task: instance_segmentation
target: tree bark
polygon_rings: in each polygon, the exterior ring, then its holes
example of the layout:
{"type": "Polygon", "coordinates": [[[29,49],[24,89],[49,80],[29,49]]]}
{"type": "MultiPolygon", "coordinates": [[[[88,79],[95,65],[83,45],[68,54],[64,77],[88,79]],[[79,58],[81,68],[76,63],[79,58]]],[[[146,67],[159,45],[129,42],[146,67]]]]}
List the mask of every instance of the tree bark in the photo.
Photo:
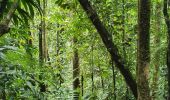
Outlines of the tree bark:
{"type": "Polygon", "coordinates": [[[130,88],[135,97],[137,98],[137,85],[133,77],[128,68],[128,66],[129,65],[125,64],[125,60],[121,57],[118,51],[117,46],[113,43],[110,35],[108,34],[110,34],[104,26],[100,20],[98,15],[97,14],[97,13],[92,7],[89,1],[87,0],[79,0],[79,2],[83,8],[86,12],[88,16],[97,30],[99,34],[102,39],[102,40],[110,54],[111,54],[111,57],[115,63],[117,68],[119,69],[122,75],[123,75],[126,82],[130,88]]]}
{"type": "Polygon", "coordinates": [[[111,59],[112,72],[113,75],[112,76],[113,88],[113,90],[114,100],[116,100],[117,96],[116,98],[116,75],[115,71],[114,64],[113,60],[111,59]]]}
{"type": "Polygon", "coordinates": [[[167,36],[168,41],[167,54],[167,62],[168,76],[168,99],[166,100],[170,100],[170,20],[168,12],[168,1],[166,0],[164,0],[164,5],[163,12],[165,20],[165,21],[167,28],[168,38],[167,36]]]}
{"type": "Polygon", "coordinates": [[[41,67],[43,63],[43,45],[42,32],[42,24],[40,22],[39,29],[39,63],[41,67]]]}
{"type": "Polygon", "coordinates": [[[73,41],[74,49],[73,47],[74,52],[73,65],[73,77],[74,81],[73,82],[74,96],[74,100],[79,100],[80,90],[80,79],[79,81],[80,75],[79,60],[78,52],[77,45],[77,38],[75,37],[74,36],[73,41]]]}
{"type": "MultiPolygon", "coordinates": [[[[46,21],[45,23],[46,11],[47,1],[45,0],[43,0],[42,4],[43,12],[43,13],[41,17],[41,21],[39,29],[40,27],[39,31],[40,29],[39,36],[39,62],[41,67],[43,67],[43,65],[47,60],[47,56],[48,52],[47,54],[46,39],[46,21]]],[[[46,92],[47,88],[47,87],[43,81],[41,84],[40,82],[40,91],[42,92],[46,92]]],[[[43,75],[40,75],[40,80],[43,80],[43,76],[42,78],[43,75]]]]}
{"type": "Polygon", "coordinates": [[[47,49],[47,37],[46,24],[46,12],[47,0],[43,0],[43,10],[42,23],[42,31],[43,45],[43,53],[45,63],[47,60],[47,54],[48,56],[47,49]]]}
{"type": "Polygon", "coordinates": [[[83,71],[81,74],[81,95],[83,98],[84,92],[84,80],[83,71]]]}
{"type": "Polygon", "coordinates": [[[139,0],[138,19],[138,45],[137,64],[138,62],[137,71],[137,81],[138,95],[138,99],[136,100],[151,100],[149,86],[148,78],[149,76],[149,71],[150,55],[150,36],[149,32],[150,28],[150,5],[151,1],[149,0],[139,0]]]}
{"type": "MultiPolygon", "coordinates": [[[[152,91],[152,99],[154,100],[156,99],[158,94],[157,95],[158,87],[158,83],[159,75],[158,75],[160,63],[160,55],[159,51],[156,51],[155,55],[154,56],[154,71],[153,76],[152,91]]],[[[161,33],[160,35],[161,31],[161,4],[159,1],[156,6],[155,13],[156,21],[155,25],[156,33],[154,37],[154,42],[155,48],[159,47],[160,45],[160,39],[161,33]]]]}
{"type": "Polygon", "coordinates": [[[39,26],[39,33],[40,31],[39,36],[39,55],[40,63],[42,63],[42,64],[47,61],[47,54],[46,39],[46,23],[45,19],[46,15],[46,11],[47,1],[45,0],[43,0],[42,5],[42,11],[43,13],[41,17],[41,22],[39,26]]]}
{"type": "MultiPolygon", "coordinates": [[[[127,55],[126,50],[126,42],[125,44],[126,40],[125,38],[126,36],[126,30],[125,23],[126,25],[125,18],[125,13],[126,15],[125,10],[126,12],[125,5],[125,0],[122,0],[122,39],[123,49],[122,47],[123,54],[123,58],[126,59],[127,59],[127,56],[126,53],[127,55]]],[[[127,86],[126,87],[126,97],[125,95],[126,99],[127,100],[129,100],[129,90],[127,86]]],[[[115,100],[116,100],[116,99],[115,98],[115,100]]]]}

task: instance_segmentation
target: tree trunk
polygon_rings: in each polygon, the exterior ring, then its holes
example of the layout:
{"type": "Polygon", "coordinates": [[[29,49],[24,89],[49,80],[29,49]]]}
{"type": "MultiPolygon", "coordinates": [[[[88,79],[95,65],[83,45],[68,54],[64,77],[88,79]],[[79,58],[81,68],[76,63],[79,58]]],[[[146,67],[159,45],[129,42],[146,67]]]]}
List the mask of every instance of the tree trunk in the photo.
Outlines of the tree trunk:
{"type": "Polygon", "coordinates": [[[149,71],[150,55],[150,36],[149,32],[150,28],[150,5],[151,1],[149,0],[139,0],[138,18],[138,49],[137,64],[138,62],[137,71],[137,80],[138,96],[138,100],[151,100],[149,86],[148,78],[149,76],[149,71]]]}
{"type": "Polygon", "coordinates": [[[42,4],[42,11],[41,22],[39,26],[39,57],[41,67],[42,65],[45,61],[46,57],[45,58],[46,53],[45,55],[46,43],[46,25],[45,21],[46,13],[46,0],[43,0],[41,6],[42,4]]]}
{"type": "MultiPolygon", "coordinates": [[[[29,56],[30,61],[33,60],[33,56],[32,51],[33,45],[32,41],[33,43],[32,38],[32,34],[30,30],[30,25],[28,25],[28,30],[29,28],[28,33],[29,36],[27,40],[26,38],[27,44],[27,46],[26,51],[29,56]]],[[[32,66],[32,64],[29,65],[32,66]]]]}
{"type": "Polygon", "coordinates": [[[129,70],[128,68],[127,70],[128,66],[129,65],[125,64],[125,60],[121,57],[118,51],[118,50],[117,46],[113,43],[110,35],[109,34],[111,33],[109,33],[101,22],[98,15],[97,14],[97,13],[92,7],[88,0],[79,0],[80,3],[83,8],[86,12],[88,16],[97,30],[99,34],[102,39],[102,40],[110,54],[111,54],[111,57],[115,63],[117,68],[119,69],[122,75],[123,75],[126,82],[128,86],[129,86],[135,97],[136,99],[137,97],[137,85],[129,70]]]}
{"type": "Polygon", "coordinates": [[[43,57],[44,59],[43,54],[43,45],[42,32],[42,24],[40,22],[39,29],[39,65],[42,66],[43,62],[43,57]]]}
{"type": "Polygon", "coordinates": [[[168,99],[166,100],[170,100],[170,20],[168,12],[168,1],[166,0],[164,0],[164,5],[163,12],[165,19],[166,27],[167,25],[168,38],[167,37],[168,41],[167,54],[167,62],[168,76],[168,99]]]}
{"type": "MultiPolygon", "coordinates": [[[[122,39],[123,49],[122,47],[123,51],[123,58],[126,59],[127,58],[126,53],[126,43],[124,42],[126,42],[125,38],[126,36],[125,23],[126,25],[125,20],[125,9],[126,11],[125,6],[125,0],[122,0],[122,39]]],[[[126,100],[129,100],[129,90],[127,86],[126,87],[126,100]]],[[[115,98],[115,100],[116,100],[116,99],[115,98]]]]}
{"type": "Polygon", "coordinates": [[[4,17],[3,16],[3,14],[7,5],[8,1],[9,0],[2,0],[0,3],[0,18],[4,17]]]}
{"type": "MultiPolygon", "coordinates": [[[[91,61],[91,75],[92,87],[92,95],[94,92],[94,68],[93,55],[93,51],[94,41],[91,46],[91,53],[92,51],[91,59],[92,63],[91,61]]],[[[92,41],[93,41],[93,40],[92,39],[92,41]]]]}
{"type": "Polygon", "coordinates": [[[84,94],[84,77],[82,72],[81,74],[81,94],[82,98],[84,94]]]}
{"type": "MultiPolygon", "coordinates": [[[[159,79],[158,75],[160,63],[159,59],[160,61],[160,54],[157,50],[154,56],[154,71],[153,76],[152,91],[152,99],[155,100],[158,94],[157,95],[158,87],[158,77],[159,79]]],[[[154,38],[154,42],[155,48],[160,47],[160,37],[161,33],[160,35],[161,31],[161,3],[159,3],[161,2],[157,3],[155,13],[156,11],[155,15],[156,19],[155,17],[156,21],[155,25],[156,33],[154,38]]]]}
{"type": "MultiPolygon", "coordinates": [[[[47,60],[47,55],[46,40],[46,25],[45,21],[46,13],[46,7],[47,1],[45,0],[43,0],[42,4],[43,8],[42,6],[43,10],[43,15],[40,17],[42,17],[41,20],[40,28],[39,31],[40,29],[39,36],[39,62],[41,67],[43,67],[43,65],[47,60]]],[[[47,87],[44,83],[43,81],[40,85],[40,91],[42,92],[46,92],[46,89],[47,87]]],[[[43,80],[43,78],[41,74],[40,76],[40,80],[43,80]]]]}
{"type": "Polygon", "coordinates": [[[112,72],[113,76],[112,77],[113,89],[114,100],[116,100],[116,76],[114,64],[113,60],[111,59],[112,72]]]}
{"type": "Polygon", "coordinates": [[[104,84],[104,80],[102,75],[102,71],[103,71],[100,66],[100,64],[98,64],[99,72],[100,72],[101,84],[103,92],[103,94],[105,89],[104,84]]]}
{"type": "Polygon", "coordinates": [[[47,59],[47,54],[48,56],[47,49],[47,39],[46,35],[47,37],[46,26],[46,12],[47,0],[43,0],[43,12],[42,25],[42,32],[43,44],[43,48],[44,60],[46,63],[47,59]]]}
{"type": "Polygon", "coordinates": [[[74,78],[73,84],[74,96],[74,100],[79,100],[80,90],[80,81],[79,79],[80,75],[79,77],[80,72],[79,63],[79,59],[77,45],[77,39],[78,38],[74,37],[73,41],[74,45],[74,49],[73,47],[74,52],[73,65],[73,80],[74,78]]]}

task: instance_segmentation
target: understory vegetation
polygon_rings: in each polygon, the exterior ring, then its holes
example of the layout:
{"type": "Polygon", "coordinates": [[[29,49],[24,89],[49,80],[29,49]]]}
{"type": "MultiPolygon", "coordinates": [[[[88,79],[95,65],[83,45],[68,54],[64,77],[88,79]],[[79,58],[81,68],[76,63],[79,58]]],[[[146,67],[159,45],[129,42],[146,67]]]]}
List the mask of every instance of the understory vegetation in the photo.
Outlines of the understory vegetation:
{"type": "Polygon", "coordinates": [[[0,0],[0,99],[5,100],[170,100],[170,35],[169,0],[0,0]]]}

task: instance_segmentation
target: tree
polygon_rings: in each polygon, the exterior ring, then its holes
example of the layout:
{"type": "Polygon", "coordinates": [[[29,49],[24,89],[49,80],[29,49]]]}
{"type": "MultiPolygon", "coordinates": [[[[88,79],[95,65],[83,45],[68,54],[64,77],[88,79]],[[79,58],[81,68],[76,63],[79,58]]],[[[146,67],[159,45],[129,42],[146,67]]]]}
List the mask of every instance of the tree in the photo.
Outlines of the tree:
{"type": "Polygon", "coordinates": [[[24,22],[28,24],[28,20],[34,17],[34,12],[35,12],[33,8],[37,8],[40,14],[41,14],[41,10],[39,2],[39,0],[28,0],[24,1],[16,0],[13,1],[11,5],[10,1],[6,0],[2,0],[0,4],[0,19],[1,17],[0,25],[0,37],[6,33],[8,33],[10,28],[9,29],[9,25],[12,19],[12,17],[16,25],[19,22],[17,21],[22,19],[23,21],[24,22]],[[4,16],[5,11],[7,11],[7,14],[4,16]],[[19,13],[17,13],[18,15],[15,14],[16,10],[19,13]],[[22,7],[20,3],[24,4],[22,5],[22,7]],[[10,6],[8,7],[7,5],[9,4],[10,6]],[[18,16],[19,15],[21,16],[18,16]]]}
{"type": "MultiPolygon", "coordinates": [[[[152,5],[151,4],[151,0],[73,0],[18,0],[18,4],[10,19],[9,23],[6,27],[11,30],[1,37],[0,38],[0,99],[6,100],[11,99],[24,99],[55,100],[61,99],[62,100],[72,99],[77,100],[81,99],[86,100],[137,100],[148,100],[155,99],[162,100],[167,99],[169,88],[168,81],[169,60],[169,47],[167,47],[169,42],[169,33],[165,34],[170,25],[169,26],[168,5],[169,5],[168,0],[164,4],[165,23],[160,10],[164,7],[160,2],[164,0],[153,0],[152,5]],[[151,6],[152,11],[149,10],[151,6]]],[[[16,0],[0,0],[0,21],[5,20],[11,8],[16,0]]]]}
{"type": "MultiPolygon", "coordinates": [[[[43,12],[42,10],[43,13],[41,17],[41,22],[39,28],[39,64],[42,68],[43,67],[47,60],[47,53],[46,38],[46,23],[45,19],[46,15],[46,11],[47,1],[45,0],[43,0],[42,4],[43,12]]],[[[46,89],[47,87],[44,83],[43,81],[40,85],[40,91],[42,92],[46,92],[46,89]]],[[[43,80],[43,78],[41,74],[40,76],[40,80],[43,80]]]]}
{"type": "MultiPolygon", "coordinates": [[[[155,50],[154,61],[153,59],[154,63],[154,71],[153,76],[152,91],[152,99],[155,100],[157,98],[158,92],[158,85],[159,75],[160,61],[160,57],[159,50],[155,50]]],[[[154,37],[154,42],[155,48],[159,47],[160,45],[161,28],[161,7],[162,9],[161,4],[159,1],[156,5],[155,13],[155,17],[156,23],[155,21],[155,26],[154,26],[156,30],[156,33],[154,37]]]]}
{"type": "Polygon", "coordinates": [[[99,34],[102,39],[102,40],[110,54],[111,54],[111,58],[113,59],[115,63],[117,68],[119,69],[121,73],[124,77],[126,82],[130,88],[136,98],[137,98],[137,85],[130,72],[128,69],[126,69],[128,65],[126,65],[126,63],[124,59],[118,54],[118,49],[115,44],[111,41],[111,35],[110,37],[109,33],[103,25],[100,20],[96,12],[91,6],[89,1],[87,0],[79,0],[80,3],[83,8],[86,12],[89,18],[90,19],[97,30],[99,34]]]}
{"type": "Polygon", "coordinates": [[[74,47],[73,50],[74,54],[73,61],[73,81],[74,79],[73,84],[74,96],[74,100],[79,100],[80,92],[80,71],[79,62],[79,58],[77,44],[77,39],[75,36],[73,39],[73,43],[74,47]]]}
{"type": "Polygon", "coordinates": [[[148,78],[149,80],[149,75],[150,52],[150,36],[149,32],[150,28],[150,5],[151,1],[149,0],[139,0],[138,17],[139,15],[138,22],[138,46],[137,53],[138,51],[137,62],[137,82],[138,96],[138,100],[151,100],[149,87],[149,83],[148,78]]]}
{"type": "Polygon", "coordinates": [[[165,20],[165,22],[167,27],[167,31],[168,37],[167,35],[168,39],[167,37],[168,41],[167,54],[167,62],[168,76],[168,100],[170,100],[170,20],[168,12],[168,2],[169,1],[165,0],[164,1],[163,5],[164,4],[163,12],[165,20]]]}

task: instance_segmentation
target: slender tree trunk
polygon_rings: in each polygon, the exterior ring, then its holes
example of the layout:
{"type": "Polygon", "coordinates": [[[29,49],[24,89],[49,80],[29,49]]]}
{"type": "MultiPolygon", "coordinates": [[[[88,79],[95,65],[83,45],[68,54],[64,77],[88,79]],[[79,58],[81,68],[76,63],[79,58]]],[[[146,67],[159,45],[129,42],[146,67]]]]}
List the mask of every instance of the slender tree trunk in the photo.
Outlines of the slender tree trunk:
{"type": "MultiPolygon", "coordinates": [[[[126,41],[125,40],[125,35],[126,37],[125,32],[126,34],[125,26],[126,22],[125,24],[125,0],[122,0],[122,37],[123,51],[123,56],[126,60],[127,56],[126,58],[126,51],[125,47],[126,49],[125,45],[126,47],[125,43],[126,41]]],[[[126,100],[129,100],[129,90],[127,86],[126,87],[126,100]]]]}
{"type": "Polygon", "coordinates": [[[80,92],[80,80],[79,79],[80,75],[79,60],[78,52],[77,45],[77,39],[75,36],[73,40],[74,45],[74,49],[73,47],[74,52],[73,65],[73,77],[74,81],[73,82],[74,96],[74,100],[79,100],[80,92]]]}
{"type": "MultiPolygon", "coordinates": [[[[43,67],[43,65],[47,60],[47,55],[46,40],[46,25],[45,21],[46,13],[46,7],[47,1],[45,0],[43,0],[42,5],[43,15],[41,16],[42,18],[41,19],[41,23],[39,29],[40,27],[39,32],[40,30],[39,35],[39,62],[41,67],[43,67]]],[[[43,81],[41,84],[40,82],[40,91],[42,92],[46,92],[46,89],[47,87],[43,81]]],[[[43,79],[42,75],[39,76],[40,80],[44,80],[43,79]]]]}
{"type": "Polygon", "coordinates": [[[46,23],[45,19],[46,15],[46,5],[47,1],[45,0],[43,0],[42,5],[42,9],[43,13],[41,17],[41,22],[39,26],[39,57],[41,67],[42,65],[46,60],[47,56],[46,49],[46,23]]]}
{"type": "Polygon", "coordinates": [[[82,72],[81,74],[81,94],[82,98],[84,94],[84,77],[82,72]]]}
{"type": "Polygon", "coordinates": [[[168,12],[168,1],[166,0],[164,0],[164,4],[163,13],[165,18],[165,22],[167,27],[168,38],[167,36],[168,43],[167,52],[167,62],[168,76],[168,99],[166,100],[170,100],[170,20],[168,12]]]}
{"type": "MultiPolygon", "coordinates": [[[[59,87],[61,87],[61,86],[64,81],[64,80],[61,74],[62,74],[62,67],[61,63],[62,61],[62,57],[59,55],[63,52],[60,51],[63,45],[62,40],[62,35],[61,35],[63,31],[63,29],[59,30],[58,30],[56,34],[56,62],[57,62],[55,66],[57,66],[58,72],[56,75],[56,78],[54,78],[58,80],[59,87]]],[[[60,28],[62,26],[58,24],[57,27],[58,28],[60,28]]],[[[62,97],[62,92],[59,93],[60,97],[62,97]]]]}
{"type": "Polygon", "coordinates": [[[113,90],[114,100],[116,100],[116,77],[114,64],[113,60],[111,59],[112,72],[113,76],[112,75],[113,80],[112,78],[113,87],[113,90]]]}
{"type": "Polygon", "coordinates": [[[44,59],[43,54],[43,45],[42,32],[42,24],[40,22],[39,29],[39,65],[42,66],[43,62],[43,57],[44,59]]]}
{"type": "MultiPolygon", "coordinates": [[[[32,34],[30,30],[30,25],[28,25],[28,30],[29,28],[28,34],[29,36],[27,40],[25,41],[27,41],[27,45],[26,52],[28,53],[30,60],[31,61],[33,57],[32,51],[31,51],[33,46],[32,41],[33,43],[32,38],[32,34]]],[[[32,66],[31,63],[30,66],[32,66]]]]}
{"type": "Polygon", "coordinates": [[[47,60],[47,54],[48,56],[47,49],[47,39],[46,35],[47,37],[46,28],[46,12],[47,0],[43,0],[43,12],[42,25],[42,31],[43,45],[43,53],[45,63],[47,60]]]}
{"type": "MultiPolygon", "coordinates": [[[[159,59],[160,61],[160,53],[157,51],[154,56],[154,71],[153,76],[152,91],[152,99],[155,100],[158,94],[157,95],[158,87],[158,80],[159,76],[158,75],[160,63],[159,59]]],[[[154,38],[154,42],[155,48],[159,47],[160,45],[160,38],[161,34],[160,36],[161,30],[161,4],[159,1],[156,6],[155,13],[156,11],[155,16],[156,21],[155,25],[156,33],[154,38]]]]}
{"type": "Polygon", "coordinates": [[[122,58],[119,53],[117,46],[113,43],[111,39],[110,34],[106,29],[100,20],[98,15],[97,14],[97,13],[92,7],[89,1],[87,0],[78,0],[81,5],[86,12],[89,18],[90,19],[97,30],[99,34],[102,39],[102,40],[110,54],[111,54],[111,57],[115,63],[116,67],[119,69],[125,80],[127,84],[130,88],[132,92],[136,99],[137,97],[137,86],[136,82],[132,76],[132,75],[127,66],[129,66],[125,63],[125,59],[122,58]]]}
{"type": "MultiPolygon", "coordinates": [[[[56,56],[59,56],[60,46],[60,42],[59,37],[60,31],[57,31],[56,38],[56,56]]],[[[59,26],[61,25],[57,25],[57,28],[61,27],[59,26]]]]}
{"type": "Polygon", "coordinates": [[[104,80],[102,74],[102,70],[100,66],[100,64],[98,64],[99,72],[100,72],[101,84],[103,90],[103,94],[105,89],[104,88],[104,80]]]}
{"type": "MultiPolygon", "coordinates": [[[[93,46],[94,44],[92,42],[91,51],[92,53],[91,58],[91,62],[92,60],[91,65],[91,74],[92,86],[92,95],[94,92],[94,68],[93,55],[93,46]]],[[[92,39],[92,41],[93,41],[93,40],[92,39]]]]}
{"type": "MultiPolygon", "coordinates": [[[[42,67],[44,63],[44,57],[43,48],[44,50],[43,45],[43,36],[42,32],[43,34],[42,30],[42,26],[40,23],[39,32],[39,65],[42,67]]],[[[40,88],[41,93],[42,92],[45,92],[46,91],[46,87],[44,83],[43,82],[39,84],[40,88]]],[[[43,79],[42,75],[39,75],[40,80],[44,80],[43,79]]]]}
{"type": "MultiPolygon", "coordinates": [[[[59,72],[58,74],[57,72],[57,78],[59,78],[59,82],[60,88],[62,83],[61,70],[61,65],[59,64],[58,63],[60,63],[60,57],[59,59],[60,54],[59,56],[60,48],[60,35],[61,31],[59,31],[61,30],[57,31],[56,38],[56,53],[57,61],[56,59],[57,63],[56,67],[57,65],[59,72]]],[[[58,29],[60,26],[61,25],[57,25],[58,29]]]]}
{"type": "Polygon", "coordinates": [[[137,80],[138,96],[138,100],[151,100],[150,94],[148,76],[149,78],[149,71],[150,55],[150,36],[149,32],[150,28],[150,5],[151,1],[149,0],[139,0],[138,19],[138,30],[139,28],[138,37],[138,57],[137,64],[138,62],[137,71],[137,80]]]}

